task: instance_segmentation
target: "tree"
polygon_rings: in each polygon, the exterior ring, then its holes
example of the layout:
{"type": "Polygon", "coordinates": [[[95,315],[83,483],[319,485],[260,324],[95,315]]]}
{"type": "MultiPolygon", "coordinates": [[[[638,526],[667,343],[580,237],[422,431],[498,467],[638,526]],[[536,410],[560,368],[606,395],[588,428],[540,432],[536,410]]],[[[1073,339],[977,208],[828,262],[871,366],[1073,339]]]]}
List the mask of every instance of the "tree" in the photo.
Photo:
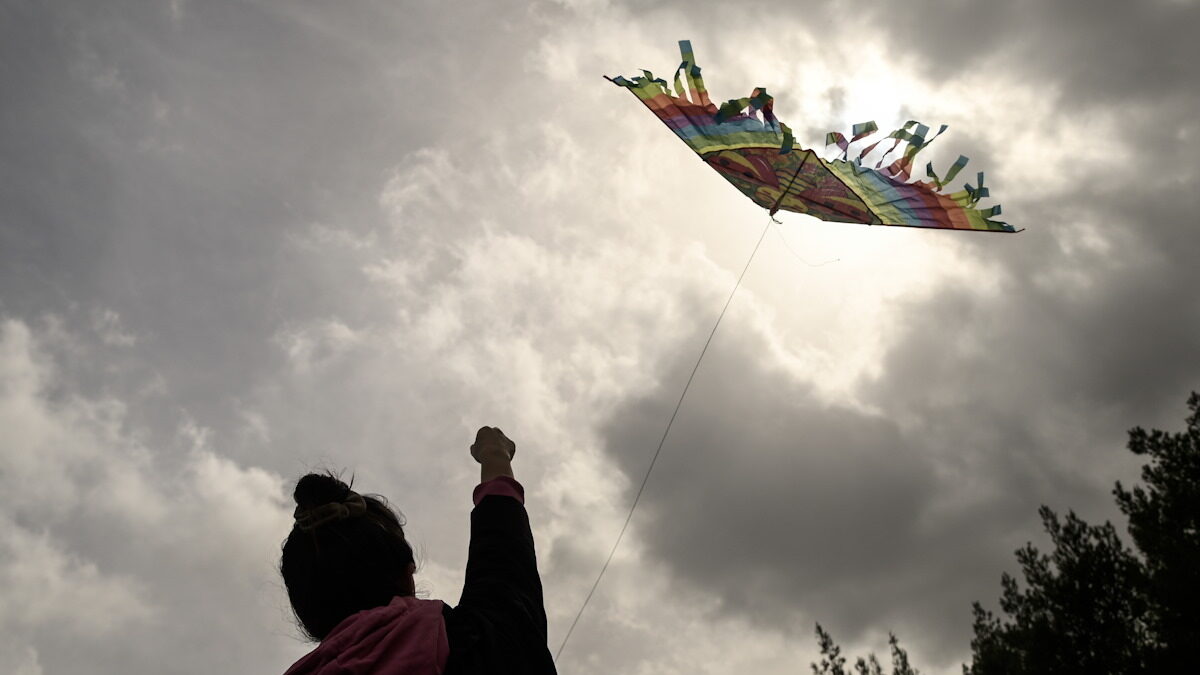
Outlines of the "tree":
{"type": "MultiPolygon", "coordinates": [[[[1195,645],[1200,645],[1200,394],[1191,393],[1187,429],[1179,434],[1136,428],[1129,432],[1128,450],[1149,459],[1140,472],[1143,484],[1127,490],[1118,482],[1114,490],[1117,505],[1129,522],[1128,529],[1134,548],[1125,545],[1113,524],[1089,525],[1070,510],[1064,520],[1046,506],[1038,510],[1054,550],[1046,555],[1029,543],[1015,553],[1024,579],[1024,589],[1012,575],[1002,574],[1001,618],[973,602],[972,664],[963,668],[965,675],[1104,674],[1179,673],[1196,671],[1195,645]]],[[[841,650],[819,624],[816,630],[823,660],[812,665],[814,675],[846,675],[841,650]]],[[[890,640],[895,675],[916,674],[893,634],[890,640]]],[[[855,661],[858,675],[884,675],[874,655],[855,661]]]]}
{"type": "Polygon", "coordinates": [[[1193,392],[1188,402],[1191,412],[1184,432],[1174,434],[1137,428],[1129,432],[1129,451],[1149,458],[1140,475],[1145,484],[1126,491],[1118,481],[1114,491],[1119,508],[1129,520],[1129,531],[1137,553],[1125,546],[1110,523],[1092,527],[1070,512],[1063,523],[1045,506],[1039,511],[1055,550],[1047,556],[1028,544],[1017,552],[1026,587],[1023,591],[1015,579],[1005,573],[1000,607],[1008,618],[1003,621],[974,603],[973,664],[963,671],[969,675],[1025,673],[1180,673],[1196,661],[1189,652],[1200,640],[1200,395],[1193,392]]]}

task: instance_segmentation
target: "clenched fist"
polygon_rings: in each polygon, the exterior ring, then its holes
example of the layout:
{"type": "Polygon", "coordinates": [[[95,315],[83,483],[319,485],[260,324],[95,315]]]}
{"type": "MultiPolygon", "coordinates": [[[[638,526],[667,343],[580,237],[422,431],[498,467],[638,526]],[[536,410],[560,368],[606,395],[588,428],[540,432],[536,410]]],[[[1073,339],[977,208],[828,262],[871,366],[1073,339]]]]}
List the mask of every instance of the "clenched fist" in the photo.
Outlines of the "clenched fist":
{"type": "Polygon", "coordinates": [[[497,427],[484,426],[478,430],[475,441],[470,447],[472,457],[481,464],[486,461],[497,460],[510,461],[515,455],[515,444],[497,427]]]}

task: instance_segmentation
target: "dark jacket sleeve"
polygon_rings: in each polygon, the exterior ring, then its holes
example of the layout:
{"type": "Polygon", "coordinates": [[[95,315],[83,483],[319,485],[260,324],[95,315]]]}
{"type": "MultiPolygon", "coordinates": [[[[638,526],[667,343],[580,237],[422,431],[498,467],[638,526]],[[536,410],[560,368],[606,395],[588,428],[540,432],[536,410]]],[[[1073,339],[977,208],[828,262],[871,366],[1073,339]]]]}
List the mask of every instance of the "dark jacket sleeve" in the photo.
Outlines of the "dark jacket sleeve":
{"type": "Polygon", "coordinates": [[[556,672],[547,644],[547,623],[532,534],[526,510],[518,500],[507,496],[489,495],[482,498],[471,514],[471,537],[463,592],[458,607],[444,609],[450,653],[446,673],[518,673],[543,674],[556,672]]]}

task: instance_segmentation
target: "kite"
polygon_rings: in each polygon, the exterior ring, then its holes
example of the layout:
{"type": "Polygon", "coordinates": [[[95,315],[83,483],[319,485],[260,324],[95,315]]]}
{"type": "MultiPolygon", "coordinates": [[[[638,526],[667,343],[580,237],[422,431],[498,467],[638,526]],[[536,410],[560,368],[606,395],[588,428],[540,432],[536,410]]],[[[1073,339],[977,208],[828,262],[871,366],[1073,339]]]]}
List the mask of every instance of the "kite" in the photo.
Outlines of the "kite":
{"type": "Polygon", "coordinates": [[[780,210],[803,213],[825,221],[896,226],[1016,233],[1016,228],[991,218],[1002,213],[999,205],[977,209],[978,202],[990,194],[979,171],[976,186],[965,184],[963,189],[947,195],[941,191],[965,166],[969,160],[961,155],[940,178],[930,162],[925,168],[930,181],[909,181],[916,155],[948,128],[944,125],[930,137],[930,128],[914,120],[868,145],[850,159],[849,146],[879,131],[874,121],[854,125],[849,140],[840,132],[829,132],[825,144],[838,146],[842,156],[829,160],[797,145],[790,129],[773,115],[773,98],[762,88],[755,88],[749,97],[730,100],[718,108],[709,98],[689,41],[679,41],[682,60],[674,75],[674,94],[669,83],[648,71],[629,80],[620,76],[606,79],[632,92],[711,167],[772,216],[780,210]],[[885,149],[873,168],[862,161],[882,144],[885,149]],[[681,73],[686,77],[687,90],[682,86],[681,73]],[[896,157],[885,167],[888,157],[896,157]]]}
{"type": "MultiPolygon", "coordinates": [[[[689,41],[679,41],[682,60],[674,75],[674,94],[669,83],[647,71],[631,80],[620,76],[606,79],[632,92],[696,154],[755,203],[769,210],[772,220],[780,209],[810,215],[825,221],[911,227],[998,232],[1021,231],[991,217],[1001,214],[1000,205],[977,209],[980,200],[990,196],[979,171],[976,186],[968,184],[960,191],[945,195],[941,190],[967,165],[967,158],[961,155],[941,178],[928,163],[925,172],[932,181],[909,181],[916,155],[948,128],[944,125],[930,138],[930,128],[913,120],[872,143],[849,159],[849,147],[879,131],[874,121],[854,125],[849,140],[841,133],[828,133],[825,144],[839,147],[842,156],[827,161],[811,150],[797,146],[791,130],[773,115],[773,98],[762,88],[755,88],[749,97],[731,100],[718,108],[708,96],[689,41]],[[874,167],[864,165],[864,160],[882,144],[884,148],[874,167]],[[899,150],[898,156],[885,167],[884,161],[899,150]],[[686,93],[680,74],[686,75],[686,93]]],[[[668,421],[612,549],[554,656],[556,663],[611,562],[628,527],[657,460],[707,350],[768,229],[767,223],[713,326],[668,421]]]]}

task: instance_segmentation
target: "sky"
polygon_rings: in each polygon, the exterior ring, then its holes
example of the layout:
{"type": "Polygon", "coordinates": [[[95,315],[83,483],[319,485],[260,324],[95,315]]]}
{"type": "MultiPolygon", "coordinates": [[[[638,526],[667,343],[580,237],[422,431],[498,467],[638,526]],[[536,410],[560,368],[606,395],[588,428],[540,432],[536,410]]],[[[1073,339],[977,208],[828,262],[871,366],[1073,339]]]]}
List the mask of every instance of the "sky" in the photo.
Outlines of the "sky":
{"type": "Polygon", "coordinates": [[[1018,571],[1012,551],[1029,540],[1044,547],[1037,506],[1118,522],[1111,485],[1136,480],[1138,461],[1123,448],[1130,427],[1181,428],[1188,391],[1200,388],[1199,209],[1200,10],[1195,2],[779,2],[507,1],[417,2],[0,0],[0,596],[0,659],[21,674],[281,672],[313,646],[299,638],[277,570],[298,476],[331,468],[400,508],[418,553],[420,596],[458,601],[477,469],[466,451],[479,425],[500,426],[515,441],[546,594],[550,647],[556,651],[611,548],[698,353],[764,226],[770,229],[706,354],[612,564],[559,659],[560,673],[795,673],[815,658],[818,621],[852,654],[883,651],[892,630],[924,673],[956,673],[969,657],[971,602],[997,610],[1001,573],[1018,571]],[[937,167],[967,154],[1017,236],[855,226],[784,213],[779,225],[701,162],[629,94],[600,77],[674,70],[679,39],[690,39],[714,100],[738,98],[763,85],[802,146],[821,148],[825,133],[873,118],[886,131],[910,119],[951,127],[927,152],[937,167]]]}

